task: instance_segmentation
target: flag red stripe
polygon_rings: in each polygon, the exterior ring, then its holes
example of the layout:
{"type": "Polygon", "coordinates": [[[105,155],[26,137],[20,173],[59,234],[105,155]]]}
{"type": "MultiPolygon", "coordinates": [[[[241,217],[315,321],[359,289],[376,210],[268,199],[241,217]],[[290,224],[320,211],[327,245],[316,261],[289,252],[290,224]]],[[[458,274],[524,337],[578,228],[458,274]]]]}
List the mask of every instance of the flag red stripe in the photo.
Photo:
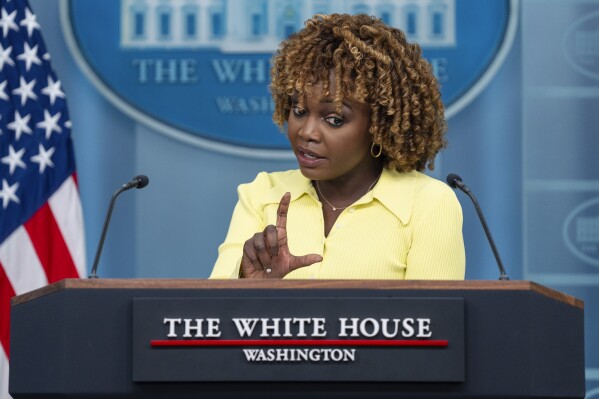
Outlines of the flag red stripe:
{"type": "Polygon", "coordinates": [[[2,263],[0,263],[0,343],[4,349],[7,357],[9,356],[9,342],[10,320],[10,300],[15,294],[14,290],[6,274],[2,263]]]}
{"type": "Polygon", "coordinates": [[[75,181],[75,173],[71,177],[67,178],[54,194],[49,198],[48,203],[57,225],[61,233],[77,271],[79,276],[83,276],[86,274],[85,259],[85,235],[82,229],[83,221],[83,214],[80,201],[80,196],[75,181]]]}
{"type": "Polygon", "coordinates": [[[152,340],[150,345],[154,347],[165,346],[383,346],[387,347],[391,346],[406,347],[444,347],[448,346],[448,340],[152,340]]]}
{"type": "Polygon", "coordinates": [[[24,225],[30,237],[39,258],[45,270],[48,281],[50,283],[67,278],[79,277],[72,258],[49,206],[46,202],[24,225]]]}

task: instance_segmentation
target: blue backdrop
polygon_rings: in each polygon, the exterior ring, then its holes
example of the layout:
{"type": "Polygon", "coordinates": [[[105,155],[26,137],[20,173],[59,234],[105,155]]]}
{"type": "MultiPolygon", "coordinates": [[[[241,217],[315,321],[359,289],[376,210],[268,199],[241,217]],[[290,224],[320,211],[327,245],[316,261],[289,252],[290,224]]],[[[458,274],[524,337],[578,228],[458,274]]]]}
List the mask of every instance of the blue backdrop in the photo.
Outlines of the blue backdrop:
{"type": "MultiPolygon", "coordinates": [[[[523,0],[517,2],[518,20],[516,35],[502,64],[486,87],[469,103],[449,118],[449,148],[443,152],[434,175],[441,178],[451,171],[460,174],[476,194],[482,206],[510,278],[533,280],[585,300],[588,397],[599,397],[599,321],[594,310],[599,301],[599,184],[599,48],[599,1],[579,0],[523,0]]],[[[91,81],[70,49],[61,24],[59,0],[29,0],[37,16],[56,71],[63,84],[69,106],[86,228],[88,267],[92,262],[110,196],[120,185],[141,172],[150,176],[150,185],[142,191],[124,193],[116,207],[99,270],[100,277],[140,277],[207,278],[217,255],[217,247],[224,238],[236,197],[236,185],[252,180],[258,172],[295,168],[295,162],[282,156],[248,157],[206,149],[160,132],[152,120],[145,123],[118,108],[91,81]]],[[[467,250],[467,279],[497,279],[496,263],[470,201],[463,194],[457,193],[464,210],[464,234],[467,250]]],[[[190,65],[190,79],[203,77],[190,65]]]]}

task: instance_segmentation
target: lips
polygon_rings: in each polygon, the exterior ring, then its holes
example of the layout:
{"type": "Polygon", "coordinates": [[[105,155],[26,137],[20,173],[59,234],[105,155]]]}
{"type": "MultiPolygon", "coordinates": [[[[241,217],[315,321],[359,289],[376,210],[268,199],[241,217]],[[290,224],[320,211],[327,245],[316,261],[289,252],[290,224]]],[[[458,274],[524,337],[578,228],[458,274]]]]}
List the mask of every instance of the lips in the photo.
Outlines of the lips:
{"type": "Polygon", "coordinates": [[[326,159],[319,154],[315,152],[300,146],[296,147],[296,155],[300,166],[309,167],[314,167],[319,165],[323,163],[326,159]]]}

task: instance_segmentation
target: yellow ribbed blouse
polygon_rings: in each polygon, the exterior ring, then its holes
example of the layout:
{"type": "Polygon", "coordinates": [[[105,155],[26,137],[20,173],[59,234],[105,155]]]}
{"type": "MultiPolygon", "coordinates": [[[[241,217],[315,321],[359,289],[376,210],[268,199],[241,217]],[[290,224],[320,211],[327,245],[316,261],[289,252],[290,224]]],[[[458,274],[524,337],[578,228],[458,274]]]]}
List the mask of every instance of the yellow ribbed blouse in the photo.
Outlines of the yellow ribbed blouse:
{"type": "Polygon", "coordinates": [[[245,241],[270,224],[276,225],[276,214],[279,203],[284,193],[291,192],[287,223],[288,245],[293,255],[318,254],[323,257],[322,262],[293,271],[284,278],[295,279],[436,279],[459,280],[465,277],[465,254],[462,231],[462,209],[454,193],[447,185],[420,172],[401,173],[383,168],[382,175],[374,188],[340,214],[329,234],[325,238],[322,205],[310,180],[303,176],[299,170],[271,173],[261,172],[252,183],[238,186],[239,200],[235,208],[225,241],[219,248],[219,255],[210,278],[237,278],[245,241]]]}

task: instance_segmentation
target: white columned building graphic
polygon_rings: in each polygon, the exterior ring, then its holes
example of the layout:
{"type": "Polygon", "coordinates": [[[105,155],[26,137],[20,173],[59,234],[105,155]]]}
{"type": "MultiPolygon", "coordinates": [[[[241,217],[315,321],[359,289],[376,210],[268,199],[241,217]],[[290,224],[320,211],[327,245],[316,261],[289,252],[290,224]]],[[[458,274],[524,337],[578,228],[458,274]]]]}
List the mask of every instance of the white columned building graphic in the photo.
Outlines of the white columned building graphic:
{"type": "Polygon", "coordinates": [[[272,52],[276,50],[278,43],[303,26],[303,22],[315,14],[346,13],[354,14],[363,13],[381,18],[385,23],[403,30],[411,41],[419,43],[422,47],[437,48],[450,48],[456,46],[455,0],[245,0],[121,0],[121,48],[137,49],[149,48],[176,49],[212,48],[227,53],[272,52]]]}

